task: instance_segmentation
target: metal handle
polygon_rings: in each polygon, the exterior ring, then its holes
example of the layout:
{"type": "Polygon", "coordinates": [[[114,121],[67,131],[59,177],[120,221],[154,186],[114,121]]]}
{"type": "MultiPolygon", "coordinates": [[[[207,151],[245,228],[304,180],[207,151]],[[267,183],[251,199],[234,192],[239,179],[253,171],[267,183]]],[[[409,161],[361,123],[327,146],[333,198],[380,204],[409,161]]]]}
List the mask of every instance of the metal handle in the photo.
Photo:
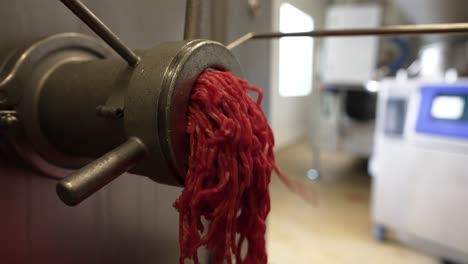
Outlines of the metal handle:
{"type": "Polygon", "coordinates": [[[76,205],[106,185],[131,168],[146,155],[147,150],[143,143],[137,138],[130,138],[123,144],[94,161],[62,180],[57,184],[56,189],[58,195],[63,202],[70,206],[76,205]]]}
{"type": "Polygon", "coordinates": [[[140,59],[136,54],[107,27],[100,19],[79,0],[60,0],[65,5],[79,18],[86,24],[103,40],[119,54],[132,67],[137,65],[140,59]]]}
{"type": "Polygon", "coordinates": [[[375,28],[349,29],[341,29],[319,30],[304,32],[294,32],[290,33],[276,32],[250,32],[239,38],[227,45],[227,49],[232,49],[251,39],[270,39],[286,37],[298,37],[302,36],[317,37],[337,37],[360,36],[370,36],[393,35],[406,35],[429,34],[433,34],[464,33],[468,33],[468,23],[447,23],[443,24],[431,24],[409,25],[405,25],[387,26],[375,28]]]}

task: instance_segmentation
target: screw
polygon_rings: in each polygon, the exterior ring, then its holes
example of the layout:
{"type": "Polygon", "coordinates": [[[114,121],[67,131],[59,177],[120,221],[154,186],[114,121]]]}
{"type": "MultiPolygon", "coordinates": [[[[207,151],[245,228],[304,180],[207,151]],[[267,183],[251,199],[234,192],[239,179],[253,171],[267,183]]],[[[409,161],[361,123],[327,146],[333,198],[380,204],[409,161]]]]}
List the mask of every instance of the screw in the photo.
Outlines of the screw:
{"type": "Polygon", "coordinates": [[[13,125],[17,123],[18,121],[18,119],[15,111],[0,111],[0,126],[3,127],[8,127],[13,125]]]}
{"type": "Polygon", "coordinates": [[[100,105],[96,107],[96,111],[98,115],[104,117],[104,118],[119,119],[123,118],[124,114],[124,110],[122,108],[110,106],[100,105]]]}

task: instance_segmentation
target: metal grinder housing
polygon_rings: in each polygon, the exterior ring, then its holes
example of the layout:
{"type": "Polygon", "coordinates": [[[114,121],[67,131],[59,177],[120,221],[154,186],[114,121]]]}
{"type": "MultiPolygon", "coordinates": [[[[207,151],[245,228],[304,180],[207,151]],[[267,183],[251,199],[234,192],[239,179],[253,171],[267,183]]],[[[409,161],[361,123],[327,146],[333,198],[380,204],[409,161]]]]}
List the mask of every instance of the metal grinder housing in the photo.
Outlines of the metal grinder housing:
{"type": "Polygon", "coordinates": [[[66,204],[75,205],[126,171],[145,176],[164,184],[182,186],[187,166],[188,150],[188,139],[185,134],[186,112],[191,90],[198,76],[206,69],[230,71],[242,76],[240,65],[229,50],[217,42],[199,39],[164,43],[147,50],[135,51],[139,59],[133,67],[120,58],[112,56],[112,51],[99,40],[76,33],[65,33],[45,38],[13,53],[0,69],[0,122],[4,127],[2,137],[5,145],[24,161],[47,176],[62,179],[57,186],[57,193],[66,204]]]}

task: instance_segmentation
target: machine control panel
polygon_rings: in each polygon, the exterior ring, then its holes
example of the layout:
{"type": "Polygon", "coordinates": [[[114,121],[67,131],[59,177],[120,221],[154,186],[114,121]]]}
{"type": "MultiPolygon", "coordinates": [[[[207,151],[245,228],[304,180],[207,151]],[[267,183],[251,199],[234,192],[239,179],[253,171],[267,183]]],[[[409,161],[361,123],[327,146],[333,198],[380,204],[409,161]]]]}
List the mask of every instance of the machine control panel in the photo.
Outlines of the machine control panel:
{"type": "Polygon", "coordinates": [[[456,84],[433,85],[421,87],[420,92],[420,103],[417,121],[416,124],[416,132],[418,133],[435,135],[458,138],[468,138],[468,83],[458,83],[456,84]]]}

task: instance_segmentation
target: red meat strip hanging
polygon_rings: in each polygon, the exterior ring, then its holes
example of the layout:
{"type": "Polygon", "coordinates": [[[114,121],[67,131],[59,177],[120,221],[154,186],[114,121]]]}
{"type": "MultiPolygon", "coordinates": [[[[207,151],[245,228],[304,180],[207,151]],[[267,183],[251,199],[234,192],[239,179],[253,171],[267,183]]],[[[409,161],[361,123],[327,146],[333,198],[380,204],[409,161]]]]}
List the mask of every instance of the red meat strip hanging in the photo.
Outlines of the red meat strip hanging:
{"type": "Polygon", "coordinates": [[[179,239],[180,245],[180,263],[183,264],[186,259],[190,259],[199,264],[197,250],[204,245],[213,255],[213,264],[232,263],[234,258],[236,264],[267,264],[267,258],[265,240],[266,225],[265,221],[270,210],[269,186],[272,168],[276,171],[279,177],[291,190],[300,194],[306,199],[313,202],[313,195],[296,182],[289,180],[276,166],[273,152],[274,138],[260,105],[263,94],[261,90],[229,72],[213,71],[206,71],[199,76],[193,89],[189,104],[187,132],[189,136],[190,147],[189,164],[183,191],[174,204],[180,215],[179,239]],[[248,91],[257,92],[257,101],[253,100],[248,91]]]}

